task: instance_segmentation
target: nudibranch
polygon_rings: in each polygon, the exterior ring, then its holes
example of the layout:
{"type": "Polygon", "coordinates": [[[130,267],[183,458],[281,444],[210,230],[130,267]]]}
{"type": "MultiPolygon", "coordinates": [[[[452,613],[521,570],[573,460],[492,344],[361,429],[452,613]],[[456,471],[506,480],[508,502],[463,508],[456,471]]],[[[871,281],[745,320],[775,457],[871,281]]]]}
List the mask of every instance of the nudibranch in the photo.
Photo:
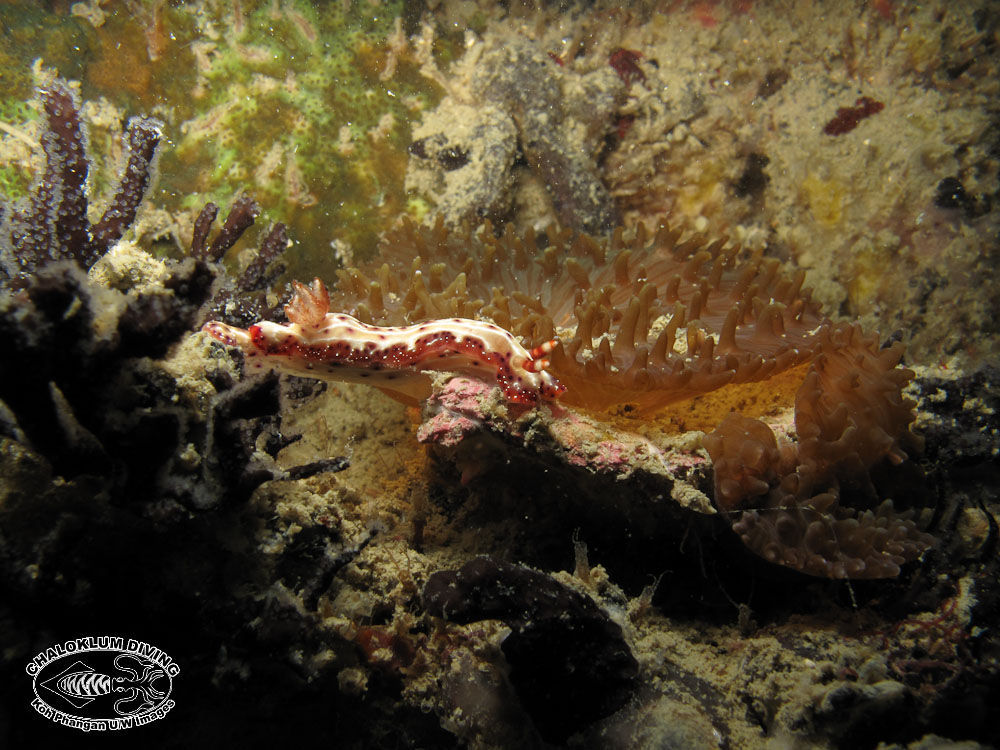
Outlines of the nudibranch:
{"type": "Polygon", "coordinates": [[[450,371],[496,381],[508,402],[532,405],[543,399],[556,399],[566,390],[546,369],[550,363],[546,357],[557,344],[556,338],[528,351],[505,329],[489,323],[463,318],[438,319],[410,326],[386,327],[366,324],[345,313],[330,313],[328,289],[318,278],[309,286],[293,281],[294,296],[285,309],[288,325],[263,321],[244,329],[211,320],[201,330],[225,345],[239,348],[244,353],[248,370],[273,370],[310,378],[371,384],[401,402],[416,406],[431,394],[431,380],[425,371],[450,371]]]}

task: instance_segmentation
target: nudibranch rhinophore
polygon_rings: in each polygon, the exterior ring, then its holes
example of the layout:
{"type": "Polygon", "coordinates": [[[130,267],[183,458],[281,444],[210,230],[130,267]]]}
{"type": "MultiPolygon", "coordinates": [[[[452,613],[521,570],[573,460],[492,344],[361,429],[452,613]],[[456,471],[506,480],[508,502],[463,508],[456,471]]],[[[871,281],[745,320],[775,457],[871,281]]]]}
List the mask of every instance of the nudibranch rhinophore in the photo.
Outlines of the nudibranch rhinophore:
{"type": "Polygon", "coordinates": [[[545,369],[550,365],[546,356],[558,343],[554,338],[528,351],[505,329],[489,323],[463,318],[440,319],[403,327],[383,327],[366,324],[349,315],[329,312],[329,291],[318,278],[309,286],[293,281],[295,294],[285,309],[288,325],[262,321],[245,330],[217,321],[206,322],[202,330],[221,343],[242,349],[249,370],[272,370],[318,379],[371,384],[401,402],[416,406],[431,394],[431,379],[424,371],[448,371],[495,379],[508,401],[532,405],[543,399],[556,399],[566,388],[545,369]]]}

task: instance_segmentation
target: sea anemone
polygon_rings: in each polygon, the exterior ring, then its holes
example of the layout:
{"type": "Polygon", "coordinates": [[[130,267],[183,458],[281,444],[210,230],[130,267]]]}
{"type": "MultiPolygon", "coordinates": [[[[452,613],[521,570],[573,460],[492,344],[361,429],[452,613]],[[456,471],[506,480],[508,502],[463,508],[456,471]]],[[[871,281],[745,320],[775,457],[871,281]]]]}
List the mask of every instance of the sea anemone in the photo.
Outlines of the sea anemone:
{"type": "Polygon", "coordinates": [[[868,472],[883,461],[900,464],[920,441],[908,431],[915,413],[901,391],[914,373],[899,366],[903,347],[897,343],[880,350],[878,339],[855,324],[829,322],[803,286],[803,271],[788,275],[760,251],[749,254],[723,240],[710,241],[663,225],[651,238],[641,227],[629,234],[618,228],[606,242],[568,231],[519,238],[509,229],[498,238],[487,223],[479,232],[447,230],[441,221],[430,227],[407,221],[385,235],[380,256],[366,267],[342,270],[330,304],[367,322],[391,326],[448,316],[488,319],[533,346],[556,337],[563,343],[551,353],[551,371],[567,388],[561,402],[608,416],[666,419],[681,428],[710,430],[703,442],[715,465],[716,503],[748,547],[768,560],[812,574],[834,577],[890,577],[930,547],[934,539],[918,530],[908,514],[896,514],[889,499],[881,503],[868,472]],[[794,393],[796,442],[778,441],[769,425],[755,419],[790,403],[794,393]],[[841,505],[843,484],[870,509],[841,505]]]}
{"type": "Polygon", "coordinates": [[[564,403],[591,409],[643,414],[729,385],[764,381],[812,359],[819,349],[825,322],[802,284],[803,274],[781,275],[777,260],[763,258],[760,252],[748,256],[723,242],[694,237],[681,242],[681,231],[663,226],[651,239],[641,227],[629,237],[619,228],[607,242],[566,231],[554,233],[544,246],[532,232],[519,239],[511,230],[496,238],[488,225],[476,234],[406,223],[386,235],[379,258],[364,269],[343,269],[331,306],[350,311],[366,323],[399,324],[443,317],[486,317],[533,346],[558,336],[563,345],[551,354],[552,369],[567,386],[564,403]]]}

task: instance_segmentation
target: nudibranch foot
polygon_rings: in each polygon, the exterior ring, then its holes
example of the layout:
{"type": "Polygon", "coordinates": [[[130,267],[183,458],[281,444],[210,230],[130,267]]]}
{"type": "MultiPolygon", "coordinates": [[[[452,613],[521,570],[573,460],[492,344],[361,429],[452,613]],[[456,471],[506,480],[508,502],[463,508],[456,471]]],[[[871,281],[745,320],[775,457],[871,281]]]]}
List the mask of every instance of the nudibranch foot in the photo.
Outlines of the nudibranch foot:
{"type": "Polygon", "coordinates": [[[453,371],[496,381],[508,402],[532,405],[544,399],[557,399],[566,388],[548,372],[548,356],[559,343],[555,338],[528,351],[506,330],[493,324],[464,318],[441,319],[403,327],[384,327],[366,324],[347,314],[329,312],[329,291],[318,278],[308,286],[293,281],[294,296],[285,309],[289,324],[262,321],[244,330],[216,321],[206,323],[202,330],[223,344],[241,349],[246,357],[248,369],[273,369],[304,377],[371,384],[403,402],[414,405],[430,394],[430,378],[423,371],[453,371]]]}

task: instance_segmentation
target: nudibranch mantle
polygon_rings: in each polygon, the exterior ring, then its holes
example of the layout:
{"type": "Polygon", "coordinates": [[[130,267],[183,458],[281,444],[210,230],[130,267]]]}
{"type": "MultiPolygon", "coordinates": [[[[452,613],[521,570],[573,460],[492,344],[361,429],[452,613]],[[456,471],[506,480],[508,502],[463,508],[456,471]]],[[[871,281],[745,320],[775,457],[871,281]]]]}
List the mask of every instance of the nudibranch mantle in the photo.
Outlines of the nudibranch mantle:
{"type": "Polygon", "coordinates": [[[310,378],[370,384],[406,404],[417,405],[431,394],[431,379],[424,371],[453,371],[485,379],[494,378],[508,401],[532,405],[543,399],[556,399],[566,388],[546,370],[550,362],[544,357],[556,346],[557,340],[547,341],[529,352],[507,330],[489,323],[463,318],[440,319],[403,327],[383,327],[366,324],[349,315],[329,312],[329,291],[318,278],[309,286],[293,281],[294,296],[285,309],[289,324],[262,321],[245,330],[217,321],[206,322],[202,330],[221,343],[244,351],[247,370],[273,370],[310,378]]]}

